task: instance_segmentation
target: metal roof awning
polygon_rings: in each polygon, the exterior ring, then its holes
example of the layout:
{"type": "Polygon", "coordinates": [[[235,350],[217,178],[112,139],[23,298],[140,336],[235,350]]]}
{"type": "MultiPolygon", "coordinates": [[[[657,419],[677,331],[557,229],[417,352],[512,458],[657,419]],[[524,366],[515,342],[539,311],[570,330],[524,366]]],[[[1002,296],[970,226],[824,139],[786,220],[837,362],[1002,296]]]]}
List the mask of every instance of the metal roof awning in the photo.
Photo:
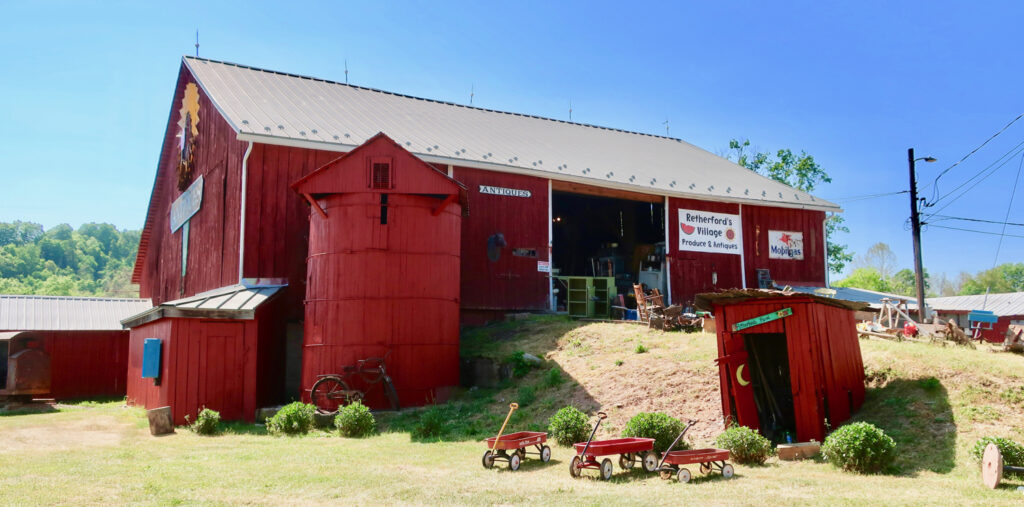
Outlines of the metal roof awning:
{"type": "Polygon", "coordinates": [[[811,293],[762,289],[733,289],[712,293],[703,293],[695,295],[695,307],[711,312],[713,304],[719,304],[738,303],[751,300],[788,298],[797,299],[810,299],[816,302],[832,306],[858,311],[870,307],[867,303],[850,301],[821,296],[811,293]]]}
{"type": "Polygon", "coordinates": [[[279,291],[285,285],[259,286],[231,285],[185,298],[167,302],[120,321],[123,328],[133,328],[163,318],[196,318],[242,320],[253,320],[257,307],[279,291]]]}

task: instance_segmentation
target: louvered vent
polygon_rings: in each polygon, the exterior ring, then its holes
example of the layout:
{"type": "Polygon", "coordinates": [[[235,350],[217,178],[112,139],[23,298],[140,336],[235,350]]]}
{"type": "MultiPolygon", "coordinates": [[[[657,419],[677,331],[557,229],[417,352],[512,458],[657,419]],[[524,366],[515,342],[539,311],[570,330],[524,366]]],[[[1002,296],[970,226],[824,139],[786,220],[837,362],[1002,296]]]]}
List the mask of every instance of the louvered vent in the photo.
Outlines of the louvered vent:
{"type": "Polygon", "coordinates": [[[388,189],[392,188],[391,179],[391,167],[389,163],[374,162],[372,165],[372,172],[371,185],[373,189],[388,189]]]}

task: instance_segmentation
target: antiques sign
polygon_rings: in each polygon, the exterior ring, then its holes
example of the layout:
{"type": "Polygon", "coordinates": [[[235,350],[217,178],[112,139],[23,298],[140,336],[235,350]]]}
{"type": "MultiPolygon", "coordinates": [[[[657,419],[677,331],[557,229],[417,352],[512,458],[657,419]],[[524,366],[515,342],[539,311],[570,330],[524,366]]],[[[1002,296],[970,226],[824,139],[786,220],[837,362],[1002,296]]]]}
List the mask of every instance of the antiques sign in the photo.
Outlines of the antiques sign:
{"type": "Polygon", "coordinates": [[[804,260],[803,232],[778,231],[768,230],[769,259],[777,259],[804,260]]]}
{"type": "Polygon", "coordinates": [[[201,174],[193,184],[172,203],[170,214],[170,229],[172,233],[176,231],[184,225],[200,209],[203,195],[203,177],[201,174]]]}
{"type": "Polygon", "coordinates": [[[529,190],[516,189],[499,187],[483,185],[479,185],[479,192],[482,194],[488,194],[506,196],[529,198],[533,195],[529,190]]]}
{"type": "Polygon", "coordinates": [[[742,254],[742,231],[740,215],[716,213],[695,210],[679,209],[679,250],[711,253],[742,254]]]}

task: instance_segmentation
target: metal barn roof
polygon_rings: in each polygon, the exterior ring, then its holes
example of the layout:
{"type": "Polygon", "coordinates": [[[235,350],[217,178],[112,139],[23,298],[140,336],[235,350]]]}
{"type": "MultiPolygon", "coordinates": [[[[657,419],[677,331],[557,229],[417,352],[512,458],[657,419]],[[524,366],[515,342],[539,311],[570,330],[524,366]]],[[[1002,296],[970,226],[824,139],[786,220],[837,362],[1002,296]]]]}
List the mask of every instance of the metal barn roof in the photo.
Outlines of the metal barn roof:
{"type": "MultiPolygon", "coordinates": [[[[847,287],[832,287],[828,289],[836,291],[834,298],[851,301],[867,303],[871,308],[880,309],[882,305],[882,299],[887,298],[891,300],[905,300],[909,310],[917,310],[917,304],[916,298],[912,297],[857,288],[847,287]]],[[[791,291],[812,294],[822,295],[818,291],[824,288],[817,287],[793,286],[791,291]]]]}
{"type": "Polygon", "coordinates": [[[927,305],[935,311],[952,311],[956,312],[978,310],[988,310],[999,316],[1013,316],[1024,315],[1024,291],[1014,293],[989,294],[986,301],[986,295],[973,295],[930,298],[926,300],[927,305]]]}
{"type": "Polygon", "coordinates": [[[150,308],[153,303],[148,299],[104,298],[25,295],[0,295],[0,330],[10,331],[75,330],[122,330],[120,320],[150,308]]]}
{"type": "Polygon", "coordinates": [[[678,139],[423,99],[362,87],[185,56],[183,61],[241,140],[337,151],[349,151],[381,131],[421,158],[432,163],[451,164],[536,175],[542,177],[662,195],[838,211],[839,206],[757,174],[723,158],[678,139]]]}
{"type": "Polygon", "coordinates": [[[232,319],[250,320],[254,318],[256,308],[276,293],[284,285],[259,286],[231,285],[177,300],[169,301],[141,312],[124,316],[119,323],[118,329],[135,327],[165,317],[232,319]]]}

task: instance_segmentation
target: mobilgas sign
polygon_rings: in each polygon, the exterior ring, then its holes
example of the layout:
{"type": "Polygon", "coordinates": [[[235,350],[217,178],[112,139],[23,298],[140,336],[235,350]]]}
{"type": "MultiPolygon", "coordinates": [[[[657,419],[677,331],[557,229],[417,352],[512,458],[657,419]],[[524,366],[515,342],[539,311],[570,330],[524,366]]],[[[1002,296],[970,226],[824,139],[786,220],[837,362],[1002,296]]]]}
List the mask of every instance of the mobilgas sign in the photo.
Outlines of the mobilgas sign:
{"type": "Polygon", "coordinates": [[[679,209],[679,250],[711,253],[742,254],[742,227],[739,215],[716,213],[695,210],[679,209]]]}
{"type": "Polygon", "coordinates": [[[802,232],[780,231],[768,230],[769,259],[779,259],[804,260],[803,240],[803,236],[802,232]]]}
{"type": "Polygon", "coordinates": [[[479,185],[479,192],[483,194],[487,194],[518,197],[529,198],[533,195],[529,190],[506,188],[483,185],[479,185]]]}
{"type": "Polygon", "coordinates": [[[170,228],[172,233],[176,231],[200,209],[203,195],[203,177],[201,174],[193,184],[174,201],[171,206],[170,217],[170,228]]]}

